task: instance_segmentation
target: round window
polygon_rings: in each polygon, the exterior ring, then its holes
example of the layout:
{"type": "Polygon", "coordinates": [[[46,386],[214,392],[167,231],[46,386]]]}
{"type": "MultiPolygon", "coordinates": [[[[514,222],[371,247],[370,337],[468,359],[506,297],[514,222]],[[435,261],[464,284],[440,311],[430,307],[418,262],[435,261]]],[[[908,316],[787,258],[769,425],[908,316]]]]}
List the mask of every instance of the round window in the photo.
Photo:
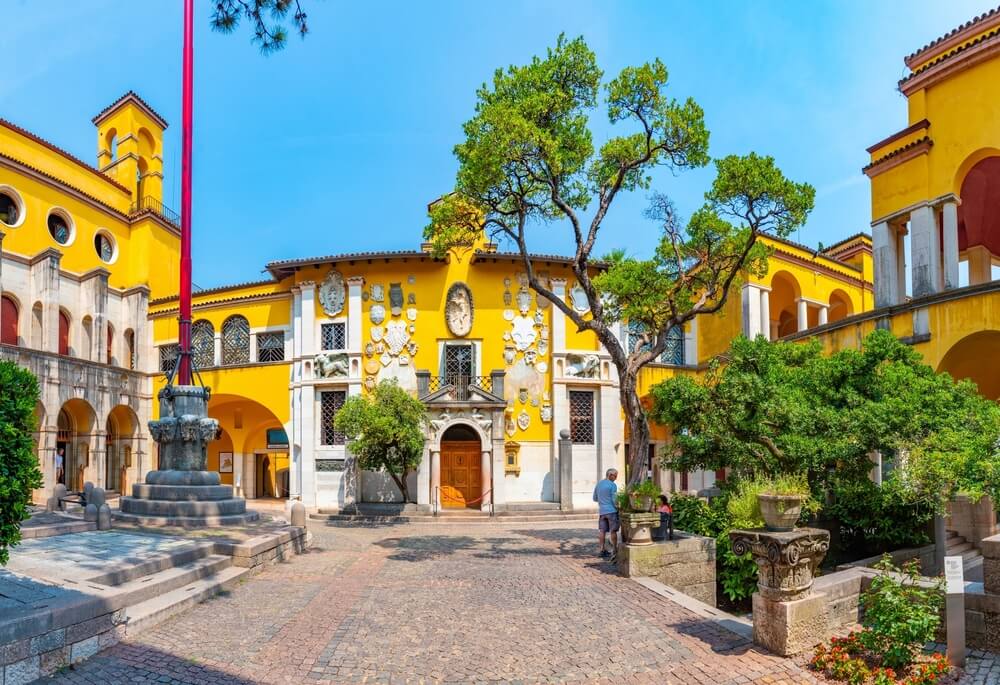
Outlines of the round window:
{"type": "Polygon", "coordinates": [[[11,227],[18,225],[22,214],[21,207],[16,196],[10,190],[0,190],[0,222],[11,227]]]}
{"type": "Polygon", "coordinates": [[[70,242],[71,232],[68,222],[63,216],[55,213],[51,213],[48,218],[48,228],[51,235],[56,242],[62,245],[66,245],[70,242]]]}
{"type": "Polygon", "coordinates": [[[95,249],[99,257],[105,262],[110,263],[114,258],[114,246],[112,240],[106,235],[102,233],[98,233],[94,238],[95,249]]]}

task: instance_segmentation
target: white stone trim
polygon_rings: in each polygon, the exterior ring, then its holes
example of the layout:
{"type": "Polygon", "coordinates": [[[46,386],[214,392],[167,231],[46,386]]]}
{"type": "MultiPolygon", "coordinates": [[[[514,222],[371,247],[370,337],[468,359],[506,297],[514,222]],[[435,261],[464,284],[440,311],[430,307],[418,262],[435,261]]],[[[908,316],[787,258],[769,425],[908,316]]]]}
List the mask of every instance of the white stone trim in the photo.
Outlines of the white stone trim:
{"type": "Polygon", "coordinates": [[[0,222],[0,227],[5,228],[15,229],[23,225],[26,217],[27,210],[22,196],[19,191],[12,186],[7,184],[0,184],[0,192],[11,196],[18,208],[18,220],[13,224],[8,224],[4,222],[0,222]]]}
{"type": "Polygon", "coordinates": [[[75,241],[77,231],[75,221],[70,213],[64,208],[57,206],[52,206],[46,214],[46,220],[45,229],[51,240],[61,247],[70,247],[75,241]],[[48,219],[53,214],[59,216],[65,221],[69,230],[69,237],[65,243],[59,243],[51,233],[48,226],[48,219]]]}
{"type": "Polygon", "coordinates": [[[94,235],[95,240],[99,236],[103,236],[110,241],[112,248],[112,256],[110,260],[105,261],[96,248],[96,244],[94,247],[98,257],[101,263],[110,265],[116,263],[119,256],[119,247],[117,239],[114,236],[110,230],[100,227],[95,230],[94,235]]]}

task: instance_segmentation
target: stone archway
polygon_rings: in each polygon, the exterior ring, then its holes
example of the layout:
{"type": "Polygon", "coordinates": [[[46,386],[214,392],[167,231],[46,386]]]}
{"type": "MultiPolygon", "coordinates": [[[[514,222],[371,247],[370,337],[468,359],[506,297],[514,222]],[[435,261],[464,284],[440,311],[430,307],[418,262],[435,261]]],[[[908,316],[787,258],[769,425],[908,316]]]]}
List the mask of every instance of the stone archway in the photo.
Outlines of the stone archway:
{"type": "Polygon", "coordinates": [[[943,357],[938,367],[938,372],[947,372],[958,380],[967,379],[976,384],[980,394],[989,399],[1000,400],[1000,379],[995,372],[993,362],[1000,354],[1000,331],[992,330],[984,330],[970,334],[954,344],[943,357]]]}
{"type": "Polygon", "coordinates": [[[483,452],[482,442],[477,431],[465,423],[457,423],[445,430],[440,439],[440,498],[442,508],[465,508],[482,504],[483,493],[488,491],[488,486],[484,488],[482,468],[483,452]]]}
{"type": "Polygon", "coordinates": [[[62,405],[57,418],[57,472],[59,457],[62,457],[62,479],[56,482],[64,482],[68,490],[82,490],[86,477],[86,471],[89,466],[96,430],[96,413],[91,405],[83,399],[75,398],[69,400],[62,405]]]}
{"type": "Polygon", "coordinates": [[[128,469],[132,466],[133,456],[136,451],[136,444],[140,427],[139,421],[133,409],[126,405],[118,405],[109,413],[106,423],[106,437],[104,486],[107,491],[127,494],[128,485],[128,469]]]}

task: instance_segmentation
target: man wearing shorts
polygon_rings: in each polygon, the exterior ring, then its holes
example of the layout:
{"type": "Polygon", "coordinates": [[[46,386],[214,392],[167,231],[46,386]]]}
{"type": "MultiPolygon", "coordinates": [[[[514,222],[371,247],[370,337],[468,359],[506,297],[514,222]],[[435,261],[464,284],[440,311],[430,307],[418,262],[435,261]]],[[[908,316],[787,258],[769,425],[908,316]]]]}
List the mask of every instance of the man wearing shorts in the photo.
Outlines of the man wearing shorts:
{"type": "Polygon", "coordinates": [[[616,469],[612,468],[607,470],[605,479],[598,482],[594,490],[593,499],[599,506],[599,534],[600,558],[615,557],[617,553],[617,534],[620,527],[616,503],[617,487],[615,483],[618,473],[616,469]],[[610,554],[605,547],[606,534],[610,534],[611,543],[614,551],[610,554]]]}

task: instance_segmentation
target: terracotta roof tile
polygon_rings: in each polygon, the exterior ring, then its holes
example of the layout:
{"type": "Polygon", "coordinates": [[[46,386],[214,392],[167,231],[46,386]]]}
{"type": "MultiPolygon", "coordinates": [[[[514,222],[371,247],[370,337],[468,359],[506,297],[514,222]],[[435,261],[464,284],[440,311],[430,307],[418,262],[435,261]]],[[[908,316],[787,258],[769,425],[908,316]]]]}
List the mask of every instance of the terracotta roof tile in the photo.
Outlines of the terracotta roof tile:
{"type": "Polygon", "coordinates": [[[159,124],[165,129],[168,127],[167,121],[160,115],[134,91],[130,90],[104,109],[92,119],[92,123],[97,124],[104,118],[126,101],[131,100],[135,101],[159,124]]]}
{"type": "Polygon", "coordinates": [[[1000,27],[985,34],[970,42],[961,45],[940,55],[926,64],[915,70],[898,82],[899,89],[903,90],[904,85],[913,79],[944,62],[957,56],[968,50],[973,48],[1000,35],[1000,27]]]}
{"type": "Polygon", "coordinates": [[[933,142],[929,136],[924,136],[890,152],[867,165],[862,168],[862,172],[866,172],[883,163],[897,156],[922,145],[932,146],[933,142]]]}
{"type": "Polygon", "coordinates": [[[909,67],[921,54],[934,47],[988,19],[995,16],[1000,10],[1000,6],[989,11],[977,16],[927,44],[907,56],[904,60],[909,67]]]}

